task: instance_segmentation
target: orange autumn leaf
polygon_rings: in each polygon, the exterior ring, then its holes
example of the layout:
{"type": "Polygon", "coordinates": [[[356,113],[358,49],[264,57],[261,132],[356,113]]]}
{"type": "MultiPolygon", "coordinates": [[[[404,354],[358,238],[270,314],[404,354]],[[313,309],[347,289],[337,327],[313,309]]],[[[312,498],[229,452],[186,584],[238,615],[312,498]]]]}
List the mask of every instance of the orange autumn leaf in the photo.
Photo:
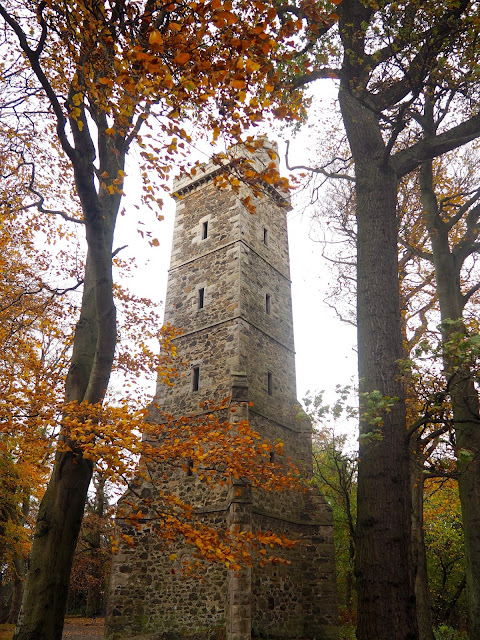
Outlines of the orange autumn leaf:
{"type": "Polygon", "coordinates": [[[189,61],[191,57],[189,53],[185,52],[180,52],[176,54],[175,58],[175,62],[181,65],[182,65],[189,61]]]}

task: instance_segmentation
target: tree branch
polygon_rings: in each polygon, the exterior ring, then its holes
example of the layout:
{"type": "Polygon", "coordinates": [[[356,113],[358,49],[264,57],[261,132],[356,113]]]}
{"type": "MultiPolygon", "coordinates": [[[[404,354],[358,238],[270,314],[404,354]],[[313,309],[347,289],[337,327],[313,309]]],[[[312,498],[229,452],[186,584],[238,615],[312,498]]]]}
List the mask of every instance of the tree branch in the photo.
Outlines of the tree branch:
{"type": "Polygon", "coordinates": [[[399,178],[404,176],[416,169],[420,164],[459,147],[471,141],[480,136],[480,114],[478,114],[442,133],[427,139],[423,139],[409,148],[402,150],[393,155],[391,162],[399,178]]]}
{"type": "Polygon", "coordinates": [[[471,297],[479,290],[480,290],[480,280],[476,285],[472,286],[462,297],[462,306],[464,307],[471,297]]]}
{"type": "Polygon", "coordinates": [[[344,173],[334,172],[329,172],[323,167],[311,167],[303,165],[290,166],[288,156],[289,150],[290,140],[286,140],[286,144],[285,161],[287,169],[290,171],[299,170],[305,170],[314,173],[320,174],[328,178],[339,178],[347,180],[355,183],[355,179],[354,177],[344,173]]]}
{"type": "MultiPolygon", "coordinates": [[[[40,57],[41,49],[31,50],[25,33],[19,24],[0,3],[0,15],[12,29],[16,35],[21,48],[29,60],[32,70],[39,81],[51,105],[57,120],[57,133],[63,149],[72,161],[76,155],[75,149],[70,145],[65,132],[65,127],[67,121],[57,97],[40,64],[40,57]]],[[[42,38],[47,37],[43,33],[44,26],[42,24],[42,34],[39,44],[42,42],[42,38]]],[[[40,13],[40,22],[43,20],[40,13]]]]}

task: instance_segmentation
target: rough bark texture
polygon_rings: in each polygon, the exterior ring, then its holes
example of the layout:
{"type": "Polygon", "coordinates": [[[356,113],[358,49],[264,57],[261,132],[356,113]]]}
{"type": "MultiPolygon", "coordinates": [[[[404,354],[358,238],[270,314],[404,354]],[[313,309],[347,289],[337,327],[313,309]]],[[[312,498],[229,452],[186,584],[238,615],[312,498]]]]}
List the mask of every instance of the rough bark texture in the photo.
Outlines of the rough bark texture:
{"type": "Polygon", "coordinates": [[[467,335],[467,329],[463,321],[463,310],[466,299],[462,295],[460,277],[465,246],[460,244],[451,250],[449,242],[449,228],[440,215],[434,189],[432,163],[427,161],[421,166],[420,181],[428,231],[431,243],[442,325],[442,338],[444,345],[444,370],[451,401],[456,440],[459,493],[461,505],[465,547],[467,596],[469,615],[469,629],[471,638],[480,638],[480,434],[480,405],[473,375],[468,363],[463,362],[460,356],[448,346],[449,341],[457,342],[459,337],[467,335]]]}
{"type": "Polygon", "coordinates": [[[358,618],[357,637],[361,640],[413,640],[417,638],[415,604],[411,558],[410,520],[411,504],[408,443],[407,439],[404,391],[400,382],[397,361],[403,357],[397,260],[396,175],[384,160],[385,152],[377,116],[352,95],[349,87],[341,87],[340,96],[342,115],[355,162],[357,209],[357,306],[359,381],[361,397],[360,416],[366,411],[367,394],[376,391],[395,400],[390,411],[381,413],[382,423],[380,427],[372,422],[373,417],[362,416],[358,473],[358,501],[356,559],[356,575],[358,598],[358,618]]]}

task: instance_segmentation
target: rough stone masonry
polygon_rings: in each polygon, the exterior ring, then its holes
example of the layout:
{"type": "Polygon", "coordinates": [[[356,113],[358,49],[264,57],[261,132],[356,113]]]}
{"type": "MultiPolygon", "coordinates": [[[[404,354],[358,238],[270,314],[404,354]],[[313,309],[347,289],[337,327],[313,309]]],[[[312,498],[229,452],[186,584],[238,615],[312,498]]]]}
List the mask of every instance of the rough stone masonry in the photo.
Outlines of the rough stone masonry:
{"type": "MultiPolygon", "coordinates": [[[[238,408],[231,421],[246,419],[261,436],[272,442],[281,439],[286,454],[311,476],[312,447],[310,422],[299,416],[296,394],[294,348],[286,214],[290,206],[285,194],[265,184],[266,197],[254,198],[256,214],[249,213],[240,198],[248,193],[245,185],[237,195],[232,189],[218,189],[213,178],[226,168],[210,163],[193,177],[181,177],[174,185],[177,207],[166,303],[165,321],[183,329],[183,334],[175,340],[179,355],[188,362],[189,371],[172,387],[158,386],[155,402],[164,411],[178,416],[202,412],[198,405],[204,400],[218,402],[229,395],[238,408]]],[[[122,543],[113,561],[107,619],[107,637],[111,640],[207,639],[248,640],[255,638],[302,640],[335,640],[337,615],[332,517],[330,507],[314,488],[305,494],[289,492],[266,493],[245,486],[223,487],[207,492],[199,478],[180,469],[168,478],[168,489],[193,505],[207,522],[220,526],[270,530],[301,542],[286,553],[290,563],[244,569],[238,574],[212,563],[201,578],[184,579],[180,571],[172,571],[171,554],[146,521],[138,531],[119,521],[118,526],[134,538],[134,548],[122,543]]],[[[139,479],[136,491],[143,496],[152,496],[154,483],[165,482],[160,472],[151,482],[139,479]]],[[[266,149],[256,151],[253,161],[258,169],[272,161],[266,149]]],[[[179,564],[189,557],[189,548],[175,549],[179,564]]],[[[243,148],[231,150],[231,163],[239,155],[250,156],[243,148]]]]}

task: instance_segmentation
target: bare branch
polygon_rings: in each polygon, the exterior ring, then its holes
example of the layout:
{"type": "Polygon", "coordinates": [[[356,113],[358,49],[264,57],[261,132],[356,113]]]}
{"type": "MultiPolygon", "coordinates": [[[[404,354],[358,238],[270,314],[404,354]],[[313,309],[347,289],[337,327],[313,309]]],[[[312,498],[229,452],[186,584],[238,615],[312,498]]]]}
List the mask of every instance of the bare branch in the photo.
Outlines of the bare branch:
{"type": "Polygon", "coordinates": [[[305,170],[314,173],[320,174],[328,178],[338,178],[347,180],[351,182],[355,182],[355,178],[352,176],[344,173],[336,172],[330,172],[325,169],[325,167],[332,163],[336,158],[323,167],[312,167],[301,165],[290,166],[288,157],[290,141],[288,139],[286,143],[287,144],[286,149],[285,158],[286,166],[289,171],[300,170],[305,170]]]}
{"type": "Polygon", "coordinates": [[[464,307],[466,304],[475,293],[479,290],[480,290],[480,281],[479,281],[466,292],[462,297],[462,306],[464,307]]]}

